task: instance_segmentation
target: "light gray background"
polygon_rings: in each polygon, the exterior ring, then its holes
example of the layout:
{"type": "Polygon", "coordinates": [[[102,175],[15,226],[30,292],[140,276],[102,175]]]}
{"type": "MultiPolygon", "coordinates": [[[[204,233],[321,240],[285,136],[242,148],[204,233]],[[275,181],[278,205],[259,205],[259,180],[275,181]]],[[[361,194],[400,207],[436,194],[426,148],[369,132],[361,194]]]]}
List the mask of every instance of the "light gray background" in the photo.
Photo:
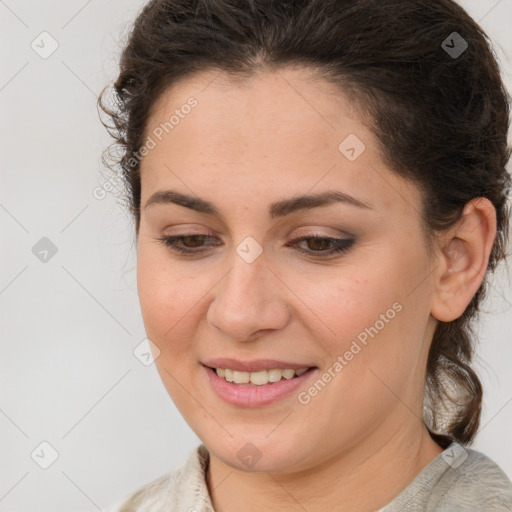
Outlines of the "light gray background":
{"type": "MultiPolygon", "coordinates": [[[[2,63],[0,79],[2,180],[0,190],[0,214],[2,230],[0,289],[1,332],[0,387],[0,511],[104,511],[136,488],[176,467],[200,441],[184,421],[164,389],[154,365],[146,367],[132,353],[145,337],[136,290],[135,253],[131,220],[118,206],[112,193],[98,201],[92,191],[102,182],[100,153],[111,141],[98,119],[95,103],[100,89],[115,77],[121,40],[142,5],[143,0],[71,0],[65,1],[0,0],[0,47],[2,63]],[[30,47],[34,39],[43,52],[40,33],[46,30],[58,43],[57,51],[44,60],[30,47]],[[33,254],[32,247],[43,237],[49,238],[59,251],[44,264],[33,254]],[[46,440],[58,453],[58,459],[47,469],[42,469],[30,456],[44,464],[51,451],[39,445],[46,440]]],[[[503,269],[493,282],[481,324],[478,368],[486,391],[482,426],[474,448],[488,454],[512,479],[512,378],[511,365],[512,297],[509,274],[503,269]]],[[[462,4],[490,35],[511,91],[512,0],[466,0],[462,4]]],[[[44,39],[45,52],[50,48],[50,39],[44,39]]]]}

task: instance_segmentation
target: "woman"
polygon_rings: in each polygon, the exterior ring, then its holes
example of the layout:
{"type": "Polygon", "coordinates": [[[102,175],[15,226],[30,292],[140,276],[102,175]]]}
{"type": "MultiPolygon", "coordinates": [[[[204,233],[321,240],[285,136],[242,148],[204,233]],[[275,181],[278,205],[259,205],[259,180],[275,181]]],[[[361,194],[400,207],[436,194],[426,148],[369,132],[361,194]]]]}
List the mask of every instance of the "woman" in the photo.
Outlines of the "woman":
{"type": "Polygon", "coordinates": [[[474,340],[469,326],[485,293],[486,276],[506,254],[510,178],[505,169],[510,153],[507,143],[509,100],[485,34],[461,7],[449,0],[372,1],[154,0],[139,14],[123,52],[112,105],[101,95],[98,103],[111,120],[106,124],[122,153],[107,164],[121,167],[137,238],[139,296],[144,323],[159,374],[174,403],[202,442],[183,465],[131,494],[115,507],[115,511],[321,511],[512,510],[512,485],[501,469],[487,456],[468,448],[478,431],[482,397],[481,383],[470,365],[474,340]]]}

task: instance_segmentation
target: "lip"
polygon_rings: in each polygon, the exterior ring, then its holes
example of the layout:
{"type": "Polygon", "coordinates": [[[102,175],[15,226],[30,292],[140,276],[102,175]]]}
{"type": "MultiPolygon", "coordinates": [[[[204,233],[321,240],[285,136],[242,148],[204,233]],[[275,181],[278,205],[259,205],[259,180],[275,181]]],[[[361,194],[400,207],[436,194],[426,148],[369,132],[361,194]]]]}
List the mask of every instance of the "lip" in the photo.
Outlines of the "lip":
{"type": "MultiPolygon", "coordinates": [[[[313,375],[318,374],[319,370],[316,366],[310,368],[300,376],[289,379],[283,379],[277,382],[262,385],[238,384],[228,382],[223,378],[219,377],[214,370],[204,365],[202,365],[212,388],[221,399],[230,404],[241,407],[253,408],[273,404],[290,395],[309,380],[313,375]]],[[[301,367],[296,365],[297,369],[301,367]]]]}
{"type": "Polygon", "coordinates": [[[253,372],[272,369],[293,369],[295,370],[305,368],[316,367],[316,365],[309,363],[296,363],[270,359],[263,359],[248,361],[241,361],[229,358],[217,358],[202,362],[203,365],[212,368],[226,368],[237,371],[242,371],[253,372]]]}

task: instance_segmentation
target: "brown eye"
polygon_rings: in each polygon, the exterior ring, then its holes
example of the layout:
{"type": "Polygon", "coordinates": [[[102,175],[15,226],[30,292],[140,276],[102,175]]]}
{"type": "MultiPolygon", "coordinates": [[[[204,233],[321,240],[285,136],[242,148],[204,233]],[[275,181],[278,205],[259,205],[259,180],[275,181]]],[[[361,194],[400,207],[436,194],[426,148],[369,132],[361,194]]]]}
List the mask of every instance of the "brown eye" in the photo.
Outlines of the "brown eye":
{"type": "MultiPolygon", "coordinates": [[[[299,248],[298,250],[315,258],[320,258],[329,256],[347,251],[354,244],[355,238],[343,239],[327,237],[305,236],[292,241],[288,245],[299,248]],[[307,248],[303,248],[298,245],[302,242],[307,242],[307,248]]],[[[158,237],[157,240],[173,251],[187,255],[192,255],[207,251],[208,245],[212,246],[220,244],[205,244],[204,242],[215,238],[204,234],[190,234],[188,235],[158,237]]]]}
{"type": "Polygon", "coordinates": [[[186,247],[200,247],[202,243],[203,243],[206,236],[206,235],[189,235],[181,237],[186,247]],[[195,241],[196,243],[193,242],[195,241]]]}
{"type": "Polygon", "coordinates": [[[189,234],[189,235],[157,237],[157,240],[167,247],[174,251],[185,254],[191,254],[205,251],[204,246],[205,248],[204,241],[214,238],[204,234],[189,234]]]}
{"type": "Polygon", "coordinates": [[[343,239],[327,237],[309,237],[305,236],[291,242],[290,245],[297,246],[299,250],[314,257],[323,257],[347,251],[352,246],[356,239],[343,239]],[[299,248],[299,242],[307,242],[308,249],[299,248]]]}

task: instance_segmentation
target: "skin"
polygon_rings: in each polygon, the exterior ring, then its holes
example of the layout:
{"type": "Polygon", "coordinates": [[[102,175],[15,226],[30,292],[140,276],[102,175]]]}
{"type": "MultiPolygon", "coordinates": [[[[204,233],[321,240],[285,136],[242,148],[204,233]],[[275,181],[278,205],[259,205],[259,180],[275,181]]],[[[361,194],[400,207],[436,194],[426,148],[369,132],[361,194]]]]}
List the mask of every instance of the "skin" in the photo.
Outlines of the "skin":
{"type": "MultiPolygon", "coordinates": [[[[430,437],[422,421],[423,386],[428,351],[437,320],[449,321],[461,315],[482,281],[496,231],[495,211],[489,200],[478,198],[467,204],[461,222],[435,240],[432,254],[428,253],[420,219],[421,197],[417,186],[396,176],[383,162],[376,140],[345,97],[305,69],[291,67],[262,72],[243,85],[216,71],[190,77],[166,91],[152,109],[146,132],[164,122],[193,95],[199,103],[141,161],[142,206],[138,236],[138,290],[146,333],[160,352],[155,364],[166,388],[184,418],[211,453],[206,480],[215,511],[306,510],[372,511],[389,503],[442,450],[430,437]],[[298,391],[306,391],[366,327],[372,326],[396,301],[403,307],[309,404],[300,404],[296,392],[274,404],[253,408],[236,407],[221,400],[212,389],[200,362],[217,356],[244,360],[271,358],[317,365],[319,374],[298,391]],[[271,220],[267,213],[269,203],[297,195],[337,189],[371,205],[371,210],[340,202],[271,220]],[[348,251],[321,260],[285,244],[304,235],[356,239],[348,251]],[[222,216],[199,213],[173,203],[143,207],[154,192],[169,189],[207,199],[216,205],[222,216]],[[157,237],[190,233],[214,236],[202,242],[205,252],[193,257],[182,256],[160,242],[157,237]],[[349,161],[337,148],[349,134],[355,134],[367,147],[355,161],[349,161]],[[264,251],[249,264],[235,250],[248,235],[254,238],[264,251]],[[253,467],[247,467],[236,455],[250,441],[262,456],[253,467]]],[[[314,245],[314,241],[298,243],[303,250],[328,250],[331,246],[314,245]]]]}

